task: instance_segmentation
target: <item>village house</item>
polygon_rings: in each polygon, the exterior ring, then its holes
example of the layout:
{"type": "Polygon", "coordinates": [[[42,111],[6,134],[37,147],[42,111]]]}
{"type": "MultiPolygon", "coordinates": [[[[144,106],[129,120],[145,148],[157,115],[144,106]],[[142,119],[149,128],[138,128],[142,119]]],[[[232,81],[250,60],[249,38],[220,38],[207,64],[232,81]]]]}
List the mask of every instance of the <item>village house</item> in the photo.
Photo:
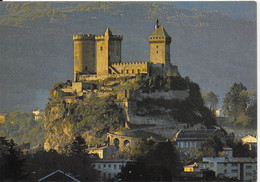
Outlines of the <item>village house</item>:
{"type": "Polygon", "coordinates": [[[110,159],[115,155],[116,151],[116,146],[98,146],[97,144],[97,146],[86,149],[88,150],[89,154],[97,154],[100,159],[110,159]]]}
{"type": "Polygon", "coordinates": [[[243,144],[247,144],[249,146],[249,150],[256,150],[257,148],[257,138],[250,135],[248,135],[242,138],[241,139],[241,140],[243,144]]]}
{"type": "Polygon", "coordinates": [[[217,135],[224,143],[224,133],[218,129],[182,129],[176,133],[173,139],[174,142],[175,140],[177,147],[177,149],[184,153],[185,154],[187,154],[188,151],[195,148],[199,149],[201,148],[203,143],[208,139],[210,135],[217,135]]]}
{"type": "Polygon", "coordinates": [[[0,113],[0,123],[5,123],[6,121],[6,119],[7,113],[0,113]]]}
{"type": "Polygon", "coordinates": [[[118,159],[114,159],[112,160],[98,160],[92,163],[93,168],[97,170],[99,172],[101,180],[106,180],[114,178],[120,173],[121,173],[121,168],[127,164],[127,162],[133,162],[130,160],[118,159]]]}

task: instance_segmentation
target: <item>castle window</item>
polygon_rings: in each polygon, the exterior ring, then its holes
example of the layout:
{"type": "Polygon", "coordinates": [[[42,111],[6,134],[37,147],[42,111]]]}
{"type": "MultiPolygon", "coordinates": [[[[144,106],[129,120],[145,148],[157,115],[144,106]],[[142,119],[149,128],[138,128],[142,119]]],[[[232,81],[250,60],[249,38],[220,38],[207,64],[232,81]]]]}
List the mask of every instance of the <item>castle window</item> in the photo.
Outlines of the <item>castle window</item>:
{"type": "Polygon", "coordinates": [[[100,51],[104,50],[103,49],[102,45],[100,48],[100,51]]]}
{"type": "Polygon", "coordinates": [[[121,74],[125,73],[124,72],[124,70],[121,70],[121,74]]]}
{"type": "Polygon", "coordinates": [[[155,52],[158,53],[158,51],[155,52]]]}
{"type": "Polygon", "coordinates": [[[87,70],[87,66],[86,65],[85,70],[87,70]]]}
{"type": "Polygon", "coordinates": [[[128,74],[128,70],[126,70],[127,75],[128,74]]]}
{"type": "Polygon", "coordinates": [[[158,48],[158,46],[155,47],[158,48]]]}
{"type": "Polygon", "coordinates": [[[134,69],[132,69],[132,73],[134,73],[134,69]]]}
{"type": "Polygon", "coordinates": [[[140,74],[140,69],[138,69],[138,74],[140,74]]]}

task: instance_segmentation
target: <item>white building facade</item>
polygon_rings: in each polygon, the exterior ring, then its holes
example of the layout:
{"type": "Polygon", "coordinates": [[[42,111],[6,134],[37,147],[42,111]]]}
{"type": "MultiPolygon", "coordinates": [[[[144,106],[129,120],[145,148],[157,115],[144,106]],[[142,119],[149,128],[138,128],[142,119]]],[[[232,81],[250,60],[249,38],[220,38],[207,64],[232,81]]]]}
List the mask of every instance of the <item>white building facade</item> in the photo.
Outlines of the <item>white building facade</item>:
{"type": "Polygon", "coordinates": [[[253,158],[247,157],[205,157],[207,158],[203,158],[203,163],[208,163],[207,168],[207,170],[211,170],[215,172],[215,176],[221,178],[231,178],[243,181],[248,182],[256,181],[257,177],[257,160],[253,158]]]}
{"type": "Polygon", "coordinates": [[[110,159],[112,160],[98,160],[92,163],[93,168],[99,171],[100,177],[102,180],[106,180],[114,178],[120,173],[121,173],[121,168],[127,164],[127,162],[134,162],[130,160],[114,159],[110,159]]]}

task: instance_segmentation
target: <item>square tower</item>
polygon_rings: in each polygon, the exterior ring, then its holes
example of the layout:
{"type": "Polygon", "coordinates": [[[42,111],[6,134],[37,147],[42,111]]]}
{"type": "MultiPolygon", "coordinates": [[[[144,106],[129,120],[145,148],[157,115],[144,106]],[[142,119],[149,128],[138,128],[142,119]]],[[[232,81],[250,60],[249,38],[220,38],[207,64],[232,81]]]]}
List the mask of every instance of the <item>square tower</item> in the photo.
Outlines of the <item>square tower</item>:
{"type": "Polygon", "coordinates": [[[150,63],[157,64],[166,64],[170,63],[170,48],[171,38],[166,31],[163,26],[159,26],[158,18],[157,20],[156,18],[155,26],[154,30],[152,34],[149,38],[150,50],[150,63]]]}
{"type": "Polygon", "coordinates": [[[123,36],[121,35],[112,35],[111,29],[107,28],[104,34],[104,35],[97,36],[95,37],[96,43],[96,69],[97,75],[108,74],[110,73],[109,67],[111,67],[112,63],[121,63],[121,42],[123,38],[123,36]]]}

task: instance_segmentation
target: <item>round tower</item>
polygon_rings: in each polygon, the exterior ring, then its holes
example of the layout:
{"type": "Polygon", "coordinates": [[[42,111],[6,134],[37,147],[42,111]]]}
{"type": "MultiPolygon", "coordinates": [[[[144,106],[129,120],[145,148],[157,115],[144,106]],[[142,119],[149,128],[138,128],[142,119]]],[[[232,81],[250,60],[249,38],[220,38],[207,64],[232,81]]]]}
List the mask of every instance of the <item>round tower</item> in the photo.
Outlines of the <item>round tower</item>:
{"type": "Polygon", "coordinates": [[[95,74],[96,72],[95,50],[95,36],[90,34],[75,34],[77,35],[73,35],[74,47],[74,81],[77,81],[77,75],[82,74],[95,74]]]}

